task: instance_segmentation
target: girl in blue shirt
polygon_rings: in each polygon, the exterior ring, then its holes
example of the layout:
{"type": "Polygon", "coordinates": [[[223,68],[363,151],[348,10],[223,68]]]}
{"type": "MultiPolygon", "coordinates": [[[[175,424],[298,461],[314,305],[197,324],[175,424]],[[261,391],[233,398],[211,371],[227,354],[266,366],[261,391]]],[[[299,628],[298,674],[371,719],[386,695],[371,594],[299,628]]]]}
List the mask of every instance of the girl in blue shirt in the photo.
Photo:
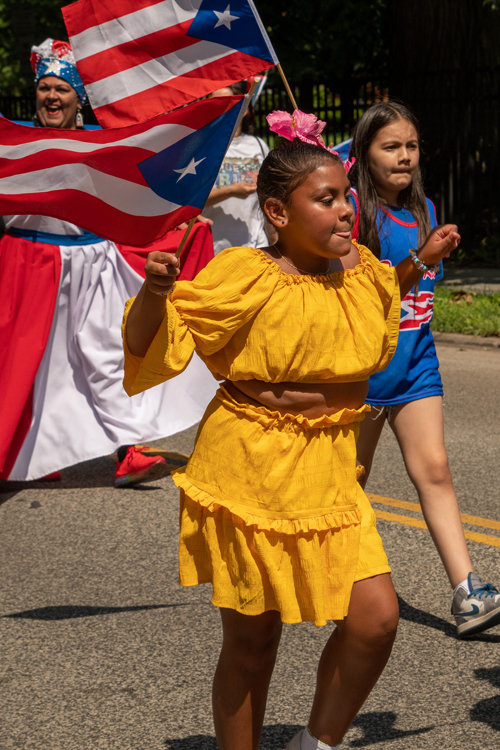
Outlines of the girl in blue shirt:
{"type": "MultiPolygon", "coordinates": [[[[454,591],[452,609],[459,635],[469,635],[486,629],[500,622],[500,594],[491,584],[483,585],[473,570],[466,543],[444,442],[443,393],[438,361],[430,325],[433,312],[434,282],[443,275],[441,267],[427,268],[422,279],[402,300],[399,338],[396,352],[388,367],[370,378],[368,399],[373,408],[362,423],[357,447],[358,461],[366,470],[360,480],[363,487],[368,479],[376,447],[386,418],[398,441],[409,476],[417,491],[425,519],[454,591]]],[[[351,154],[356,160],[348,175],[356,189],[352,200],[356,211],[355,232],[360,243],[366,246],[386,264],[395,266],[412,251],[421,247],[432,228],[437,224],[435,208],[430,200],[425,197],[419,165],[420,145],[418,122],[407,108],[396,102],[384,102],[372,106],[359,121],[354,132],[351,154]]]]}

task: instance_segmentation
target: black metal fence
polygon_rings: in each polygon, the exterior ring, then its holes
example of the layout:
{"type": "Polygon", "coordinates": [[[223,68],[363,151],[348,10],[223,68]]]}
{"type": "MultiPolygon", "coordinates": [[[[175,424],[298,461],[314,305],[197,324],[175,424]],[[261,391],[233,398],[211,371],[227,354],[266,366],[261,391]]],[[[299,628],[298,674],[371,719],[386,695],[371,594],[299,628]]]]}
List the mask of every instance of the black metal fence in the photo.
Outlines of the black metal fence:
{"type": "MultiPolygon", "coordinates": [[[[401,79],[392,75],[389,88],[386,81],[363,81],[353,78],[328,84],[309,81],[290,83],[299,108],[314,113],[327,123],[324,133],[327,142],[336,144],[349,138],[354,125],[370,104],[377,101],[396,95],[411,106],[423,126],[425,182],[428,195],[437,203],[439,221],[456,220],[465,236],[485,237],[500,230],[500,67],[481,70],[438,72],[401,79]]],[[[256,106],[256,132],[272,146],[274,141],[265,121],[266,114],[276,109],[291,111],[292,106],[278,76],[271,78],[256,106]]],[[[34,109],[32,97],[0,96],[0,112],[9,119],[30,120],[34,109]]],[[[84,108],[85,122],[97,124],[93,111],[88,106],[84,108]]]]}
{"type": "Polygon", "coordinates": [[[395,75],[390,81],[391,95],[396,95],[411,105],[422,126],[425,179],[428,194],[436,201],[439,221],[456,221],[466,239],[486,240],[500,231],[500,66],[482,69],[441,71],[400,79],[395,75]]]}
{"type": "MultiPolygon", "coordinates": [[[[369,105],[395,96],[408,104],[421,122],[423,143],[422,163],[427,193],[436,204],[439,222],[457,222],[464,239],[465,257],[474,248],[474,261],[500,263],[500,66],[481,69],[438,71],[401,79],[394,72],[390,80],[376,83],[352,79],[334,84],[303,84],[291,86],[300,109],[314,113],[327,123],[324,133],[328,142],[338,143],[350,137],[353,127],[369,105]]],[[[273,141],[266,126],[265,115],[274,109],[290,110],[291,106],[282,85],[277,81],[273,87],[267,87],[256,107],[257,132],[272,145],[273,141]]]]}
{"type": "Polygon", "coordinates": [[[31,120],[34,113],[34,102],[33,97],[3,96],[0,96],[0,114],[11,120],[31,120]]]}
{"type": "MultiPolygon", "coordinates": [[[[19,120],[30,121],[35,111],[34,96],[12,96],[0,94],[0,114],[11,120],[19,120]]],[[[83,109],[84,121],[90,124],[98,124],[92,108],[87,104],[83,109]]]]}
{"type": "MultiPolygon", "coordinates": [[[[325,83],[305,82],[291,85],[298,106],[305,111],[312,112],[327,123],[324,134],[328,142],[338,143],[350,137],[350,133],[356,122],[370,104],[388,96],[387,88],[370,82],[353,80],[342,81],[337,85],[329,85],[325,83]]],[[[277,109],[292,111],[291,103],[281,81],[275,77],[274,82],[266,86],[255,108],[257,134],[272,146],[274,137],[269,131],[265,117],[270,112],[277,109]]],[[[31,120],[34,112],[34,96],[12,96],[0,95],[0,113],[11,120],[31,120]]],[[[84,121],[90,124],[98,124],[90,105],[86,105],[83,109],[84,121]]]]}
{"type": "MultiPolygon", "coordinates": [[[[337,144],[349,138],[353,127],[369,105],[389,96],[387,87],[378,83],[350,79],[333,84],[304,82],[290,85],[299,109],[315,114],[318,118],[326,122],[323,134],[327,143],[337,144]]],[[[273,86],[266,86],[255,108],[256,124],[256,133],[272,146],[274,142],[273,134],[269,132],[265,116],[273,110],[285,110],[291,112],[292,105],[281,82],[277,80],[273,86]]]]}

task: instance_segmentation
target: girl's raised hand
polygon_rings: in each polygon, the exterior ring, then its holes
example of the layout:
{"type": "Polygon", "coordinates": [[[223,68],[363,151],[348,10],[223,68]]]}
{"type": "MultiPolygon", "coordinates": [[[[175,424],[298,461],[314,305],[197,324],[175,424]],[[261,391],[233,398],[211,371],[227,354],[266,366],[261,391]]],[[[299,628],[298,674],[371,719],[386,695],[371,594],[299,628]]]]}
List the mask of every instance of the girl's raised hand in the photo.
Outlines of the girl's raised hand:
{"type": "Polygon", "coordinates": [[[435,227],[428,236],[424,244],[418,253],[418,257],[428,266],[438,265],[445,257],[449,257],[450,253],[458,247],[461,239],[457,226],[453,224],[448,224],[435,227]]]}
{"type": "Polygon", "coordinates": [[[149,253],[145,266],[146,284],[149,291],[156,295],[163,296],[167,296],[180,272],[179,266],[181,261],[173,254],[159,251],[154,251],[149,253]]]}

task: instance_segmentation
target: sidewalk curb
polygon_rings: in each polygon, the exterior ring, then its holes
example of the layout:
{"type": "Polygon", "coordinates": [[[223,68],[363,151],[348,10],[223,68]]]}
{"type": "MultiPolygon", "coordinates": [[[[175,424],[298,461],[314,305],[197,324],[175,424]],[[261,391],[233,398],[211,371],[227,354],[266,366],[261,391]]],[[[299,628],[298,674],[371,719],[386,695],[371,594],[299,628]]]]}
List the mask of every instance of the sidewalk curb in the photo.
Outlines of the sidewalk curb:
{"type": "Polygon", "coordinates": [[[483,337],[465,334],[444,332],[438,331],[433,331],[434,341],[438,344],[457,346],[461,347],[468,346],[486,348],[493,348],[500,349],[500,337],[483,337]]]}

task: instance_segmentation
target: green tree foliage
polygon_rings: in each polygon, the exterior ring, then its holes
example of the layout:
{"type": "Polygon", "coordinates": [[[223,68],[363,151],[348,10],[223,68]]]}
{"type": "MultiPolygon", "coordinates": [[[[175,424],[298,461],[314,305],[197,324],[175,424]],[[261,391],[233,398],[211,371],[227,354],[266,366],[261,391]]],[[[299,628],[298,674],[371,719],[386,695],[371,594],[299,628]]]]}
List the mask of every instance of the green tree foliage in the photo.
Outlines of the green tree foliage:
{"type": "Polygon", "coordinates": [[[257,6],[263,21],[267,28],[285,73],[291,79],[297,81],[305,75],[323,81],[337,80],[353,74],[362,76],[382,72],[387,62],[385,37],[386,21],[386,2],[382,0],[317,0],[311,3],[300,0],[257,0],[257,6]]]}
{"type": "Polygon", "coordinates": [[[0,0],[0,92],[6,94],[26,93],[31,90],[33,76],[29,59],[32,44],[38,44],[48,37],[59,39],[68,39],[60,8],[68,4],[68,0],[0,0]]]}

